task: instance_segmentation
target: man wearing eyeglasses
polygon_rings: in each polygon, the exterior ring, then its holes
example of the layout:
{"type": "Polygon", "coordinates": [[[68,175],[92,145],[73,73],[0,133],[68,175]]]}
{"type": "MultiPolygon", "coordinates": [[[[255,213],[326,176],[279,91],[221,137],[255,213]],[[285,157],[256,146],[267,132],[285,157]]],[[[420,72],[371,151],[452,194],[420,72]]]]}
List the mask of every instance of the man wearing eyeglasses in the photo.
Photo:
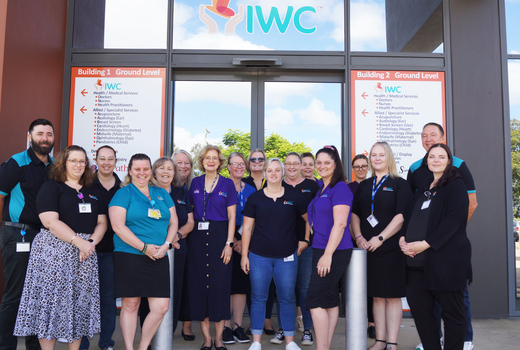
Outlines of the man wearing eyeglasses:
{"type": "MultiPolygon", "coordinates": [[[[466,187],[469,199],[468,217],[467,220],[469,221],[478,205],[477,201],[476,190],[471,172],[464,161],[454,156],[453,157],[453,167],[462,178],[466,187]]],[[[407,180],[411,187],[413,192],[422,187],[433,179],[433,173],[428,169],[426,155],[424,158],[417,161],[411,165],[407,175],[407,180]]],[[[421,135],[423,148],[428,152],[435,143],[445,143],[445,135],[442,126],[433,122],[425,124],[421,135]]],[[[473,350],[473,332],[471,320],[471,309],[468,289],[467,286],[464,292],[464,300],[466,312],[467,324],[467,328],[464,346],[464,350],[473,350]]],[[[434,311],[440,330],[440,307],[437,303],[434,311]]],[[[422,344],[418,344],[417,349],[422,349],[422,344]]]]}
{"type": "MultiPolygon", "coordinates": [[[[30,125],[28,135],[30,148],[23,152],[14,155],[0,167],[0,210],[3,214],[0,232],[0,245],[3,261],[3,270],[5,286],[0,307],[0,350],[15,350],[17,346],[17,339],[13,334],[14,327],[24,283],[29,256],[31,242],[40,230],[41,224],[36,208],[36,197],[42,185],[47,179],[49,167],[52,163],[52,159],[49,155],[54,146],[54,130],[51,122],[45,119],[36,119],[30,125]]],[[[26,349],[31,350],[40,349],[39,341],[36,336],[25,337],[26,349]]]]}

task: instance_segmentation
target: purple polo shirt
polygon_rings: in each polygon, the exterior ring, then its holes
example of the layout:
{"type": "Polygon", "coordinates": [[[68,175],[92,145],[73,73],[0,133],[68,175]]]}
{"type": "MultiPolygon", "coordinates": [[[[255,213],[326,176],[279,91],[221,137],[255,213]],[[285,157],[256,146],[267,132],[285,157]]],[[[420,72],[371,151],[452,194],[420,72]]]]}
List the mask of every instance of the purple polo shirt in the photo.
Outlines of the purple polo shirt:
{"type": "MultiPolygon", "coordinates": [[[[217,221],[228,221],[227,208],[238,203],[238,200],[235,187],[233,181],[220,175],[215,187],[211,193],[206,193],[206,220],[217,221]]],[[[194,178],[189,189],[189,198],[194,208],[193,212],[195,220],[202,220],[204,209],[204,187],[205,175],[194,178]]]]}
{"type": "MultiPolygon", "coordinates": [[[[343,182],[339,182],[332,188],[327,186],[322,193],[318,192],[316,196],[311,202],[308,207],[308,213],[309,223],[313,226],[314,232],[312,248],[325,249],[334,223],[333,214],[333,207],[337,205],[346,205],[352,207],[353,196],[347,184],[343,182]]],[[[347,224],[341,241],[337,248],[339,250],[351,249],[353,246],[349,228],[351,216],[351,212],[349,209],[349,214],[347,224]]]]}

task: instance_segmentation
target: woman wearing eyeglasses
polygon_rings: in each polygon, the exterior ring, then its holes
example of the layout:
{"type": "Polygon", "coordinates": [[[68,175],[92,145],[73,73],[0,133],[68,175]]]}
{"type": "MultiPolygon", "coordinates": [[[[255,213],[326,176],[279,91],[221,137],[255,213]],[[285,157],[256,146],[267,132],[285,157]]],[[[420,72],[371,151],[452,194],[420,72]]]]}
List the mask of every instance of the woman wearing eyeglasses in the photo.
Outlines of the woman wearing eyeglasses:
{"type": "Polygon", "coordinates": [[[225,165],[225,159],[219,147],[212,145],[207,145],[200,152],[198,158],[198,166],[205,174],[193,179],[189,192],[190,201],[194,207],[195,226],[193,231],[188,237],[188,251],[186,272],[187,280],[187,315],[190,319],[200,321],[202,332],[205,340],[200,350],[210,350],[213,345],[218,350],[226,349],[222,339],[225,320],[230,319],[230,302],[232,267],[231,261],[234,243],[237,197],[233,181],[218,175],[225,165]],[[213,343],[210,331],[210,322],[214,322],[215,328],[215,338],[213,343]]]}
{"type": "Polygon", "coordinates": [[[251,291],[249,276],[242,271],[240,264],[241,260],[242,242],[241,238],[242,234],[243,212],[245,205],[250,195],[256,191],[256,189],[242,181],[246,167],[246,159],[241,153],[233,152],[228,156],[227,167],[230,175],[229,177],[234,183],[238,200],[233,252],[233,269],[231,287],[231,310],[234,320],[234,324],[232,327],[230,320],[226,320],[223,335],[223,342],[226,344],[231,344],[235,342],[235,338],[239,343],[247,343],[251,340],[246,334],[242,326],[243,315],[246,304],[246,297],[251,291]]]}
{"type": "Polygon", "coordinates": [[[400,251],[399,244],[399,233],[412,200],[412,195],[410,187],[407,182],[398,175],[392,150],[386,142],[376,142],[371,148],[369,156],[370,169],[373,176],[360,183],[354,195],[352,214],[352,227],[357,246],[368,251],[367,258],[367,288],[368,296],[373,297],[373,310],[376,332],[376,342],[368,349],[373,350],[387,349],[395,350],[402,317],[402,308],[401,299],[404,295],[404,286],[402,282],[404,263],[404,257],[400,251]]]}
{"type": "Polygon", "coordinates": [[[404,236],[400,237],[400,248],[406,256],[407,274],[406,295],[422,343],[425,349],[440,350],[439,332],[433,311],[436,300],[442,308],[441,316],[444,322],[444,349],[463,349],[466,330],[466,320],[463,295],[468,281],[472,281],[471,264],[471,246],[466,233],[469,201],[464,183],[453,167],[453,159],[450,149],[445,144],[435,144],[429,150],[426,156],[428,167],[433,174],[433,180],[417,190],[414,196],[412,213],[403,227],[404,236]]]}
{"type": "Polygon", "coordinates": [[[353,194],[354,194],[357,189],[358,185],[364,180],[365,180],[368,173],[368,158],[363,154],[357,154],[353,159],[351,163],[352,169],[355,175],[355,181],[349,182],[348,186],[353,194]]]}
{"type": "Polygon", "coordinates": [[[263,169],[266,159],[265,152],[261,149],[257,148],[252,150],[247,158],[246,167],[247,172],[251,175],[243,180],[244,182],[258,190],[266,187],[267,185],[263,175],[263,169]]]}
{"type": "Polygon", "coordinates": [[[44,183],[36,199],[36,205],[43,227],[33,240],[22,296],[13,335],[20,336],[36,335],[43,350],[53,350],[57,338],[67,339],[69,350],[78,350],[83,336],[91,337],[100,331],[99,287],[97,258],[95,254],[95,245],[99,243],[107,229],[106,208],[97,190],[91,186],[92,173],[86,152],[82,147],[72,145],[59,153],[50,174],[50,180],[44,183]]]}

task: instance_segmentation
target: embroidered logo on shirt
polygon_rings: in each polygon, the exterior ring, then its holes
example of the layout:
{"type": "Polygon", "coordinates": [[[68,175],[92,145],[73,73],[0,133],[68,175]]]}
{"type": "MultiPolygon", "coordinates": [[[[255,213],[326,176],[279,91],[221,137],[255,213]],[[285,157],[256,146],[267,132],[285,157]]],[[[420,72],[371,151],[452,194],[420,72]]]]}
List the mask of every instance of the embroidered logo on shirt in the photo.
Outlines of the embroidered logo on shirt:
{"type": "Polygon", "coordinates": [[[93,199],[98,200],[97,197],[93,196],[94,195],[89,194],[89,197],[93,199]]]}
{"type": "Polygon", "coordinates": [[[311,190],[309,189],[302,189],[301,192],[304,193],[311,193],[311,190]]]}
{"type": "Polygon", "coordinates": [[[185,202],[179,199],[177,201],[178,204],[187,204],[185,202]]]}
{"type": "Polygon", "coordinates": [[[220,191],[219,194],[219,196],[222,196],[227,197],[227,193],[220,191]]]}
{"type": "Polygon", "coordinates": [[[383,191],[393,191],[393,188],[389,187],[385,187],[387,186],[383,187],[383,191]]]}
{"type": "Polygon", "coordinates": [[[284,206],[285,204],[289,205],[293,205],[293,202],[291,201],[284,201],[284,206]]]}
{"type": "Polygon", "coordinates": [[[194,194],[196,194],[200,193],[200,192],[197,188],[195,191],[194,189],[194,194]]]}
{"type": "Polygon", "coordinates": [[[158,196],[159,201],[160,200],[164,200],[164,198],[160,196],[158,196]]]}
{"type": "Polygon", "coordinates": [[[328,197],[328,195],[327,194],[323,194],[320,198],[328,197]]]}

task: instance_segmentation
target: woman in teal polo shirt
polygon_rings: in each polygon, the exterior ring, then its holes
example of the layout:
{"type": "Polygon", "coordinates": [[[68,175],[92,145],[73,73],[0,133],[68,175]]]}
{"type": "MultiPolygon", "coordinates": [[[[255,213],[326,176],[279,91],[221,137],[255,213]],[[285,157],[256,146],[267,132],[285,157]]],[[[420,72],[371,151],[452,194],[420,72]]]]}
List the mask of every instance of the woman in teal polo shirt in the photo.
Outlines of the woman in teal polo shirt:
{"type": "Polygon", "coordinates": [[[114,232],[114,280],[115,298],[122,297],[120,320],[121,329],[126,349],[133,348],[137,322],[137,316],[141,297],[148,297],[150,312],[143,323],[141,340],[138,349],[146,349],[162,321],[164,314],[168,311],[170,292],[170,276],[168,259],[164,257],[172,246],[179,248],[177,235],[178,223],[173,201],[167,191],[155,186],[150,158],[144,154],[135,154],[130,159],[127,175],[121,189],[117,191],[109,206],[109,214],[114,232]]]}

